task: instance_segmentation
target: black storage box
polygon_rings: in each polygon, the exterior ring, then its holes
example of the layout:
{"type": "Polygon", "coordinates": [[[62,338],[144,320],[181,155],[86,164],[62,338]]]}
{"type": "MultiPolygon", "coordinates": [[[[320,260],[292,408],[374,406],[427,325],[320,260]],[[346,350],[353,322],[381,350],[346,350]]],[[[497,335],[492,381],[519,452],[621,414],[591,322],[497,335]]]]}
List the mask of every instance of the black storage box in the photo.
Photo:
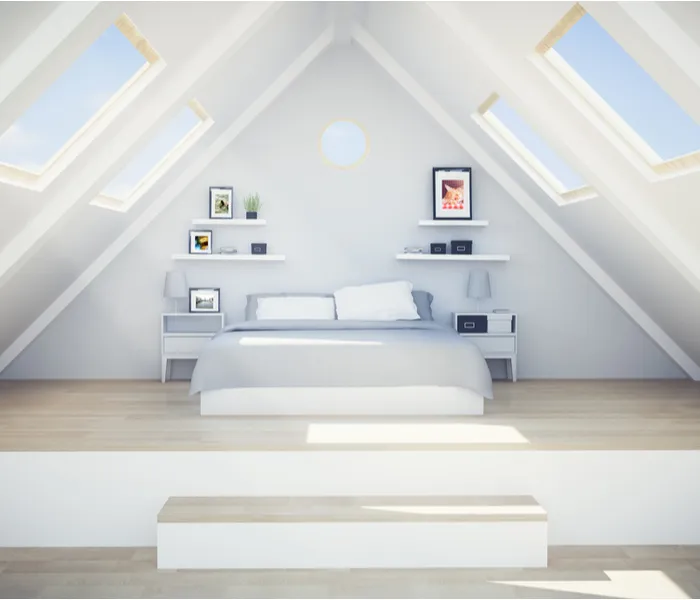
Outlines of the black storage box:
{"type": "Polygon", "coordinates": [[[431,243],[430,246],[430,253],[433,254],[447,254],[447,244],[445,243],[431,243]]]}
{"type": "Polygon", "coordinates": [[[488,315],[483,315],[457,314],[456,317],[456,329],[458,333],[469,333],[473,334],[478,333],[487,333],[488,329],[488,315]]]}
{"type": "Polygon", "coordinates": [[[451,241],[451,254],[472,254],[472,240],[464,240],[462,241],[451,241]]]}
{"type": "Polygon", "coordinates": [[[251,246],[251,253],[255,255],[266,254],[267,254],[267,244],[265,243],[252,243],[251,246]]]}

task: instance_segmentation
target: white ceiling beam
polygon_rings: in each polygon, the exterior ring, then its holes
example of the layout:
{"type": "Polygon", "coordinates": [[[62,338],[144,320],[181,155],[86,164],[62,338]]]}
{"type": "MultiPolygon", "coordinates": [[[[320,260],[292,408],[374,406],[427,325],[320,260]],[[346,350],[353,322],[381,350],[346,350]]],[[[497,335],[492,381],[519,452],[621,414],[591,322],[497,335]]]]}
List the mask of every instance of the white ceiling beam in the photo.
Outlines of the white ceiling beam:
{"type": "Polygon", "coordinates": [[[696,85],[700,88],[700,47],[667,13],[658,2],[649,1],[645,2],[617,2],[621,9],[639,25],[661,50],[665,52],[686,74],[696,85]]]}
{"type": "Polygon", "coordinates": [[[436,122],[481,165],[565,251],[693,380],[700,380],[700,368],[642,309],[547,213],[510,175],[456,120],[452,118],[430,94],[363,28],[356,24],[352,30],[354,38],[381,67],[419,103],[436,122]]]}
{"type": "Polygon", "coordinates": [[[81,2],[66,1],[59,4],[21,43],[7,58],[0,63],[0,104],[49,56],[56,51],[58,47],[92,11],[100,3],[91,1],[81,2]]]}
{"type": "Polygon", "coordinates": [[[527,68],[522,62],[516,63],[503,53],[499,44],[494,42],[462,14],[458,4],[442,2],[426,3],[474,56],[483,62],[499,80],[502,87],[498,91],[500,95],[516,99],[527,111],[529,115],[539,115],[533,122],[545,121],[548,129],[557,131],[563,142],[577,159],[573,164],[577,167],[604,199],[610,202],[658,251],[694,288],[700,291],[700,255],[675,229],[658,209],[654,208],[653,196],[647,192],[648,186],[642,186],[630,179],[628,175],[607,162],[605,157],[601,155],[599,146],[590,136],[591,127],[581,127],[579,118],[575,123],[563,117],[557,103],[567,100],[557,96],[553,87],[533,84],[532,70],[527,68]]]}
{"type": "Polygon", "coordinates": [[[181,194],[192,181],[234,141],[243,130],[247,127],[290,85],[298,78],[311,63],[327,49],[334,39],[333,27],[330,26],[302,53],[285,70],[206,150],[201,156],[183,170],[174,182],[148,206],[140,216],[99,256],[83,272],[0,356],[0,373],[104,270],[149,224],[181,194]]]}
{"type": "Polygon", "coordinates": [[[179,70],[141,109],[136,115],[123,123],[123,127],[106,143],[99,144],[96,139],[91,146],[88,161],[81,169],[73,169],[66,177],[66,183],[52,192],[45,207],[0,250],[0,287],[4,286],[15,271],[40,247],[42,239],[57,222],[76,204],[82,199],[95,197],[94,187],[109,169],[124,161],[128,151],[140,140],[144,139],[172,113],[190,100],[195,86],[218,64],[238,51],[281,6],[278,2],[243,2],[233,19],[220,27],[207,44],[184,65],[179,70]]]}
{"type": "Polygon", "coordinates": [[[365,8],[362,3],[354,2],[338,2],[333,1],[325,3],[324,7],[328,21],[334,25],[334,43],[341,45],[345,45],[351,43],[351,25],[356,21],[361,21],[364,15],[365,8]]]}

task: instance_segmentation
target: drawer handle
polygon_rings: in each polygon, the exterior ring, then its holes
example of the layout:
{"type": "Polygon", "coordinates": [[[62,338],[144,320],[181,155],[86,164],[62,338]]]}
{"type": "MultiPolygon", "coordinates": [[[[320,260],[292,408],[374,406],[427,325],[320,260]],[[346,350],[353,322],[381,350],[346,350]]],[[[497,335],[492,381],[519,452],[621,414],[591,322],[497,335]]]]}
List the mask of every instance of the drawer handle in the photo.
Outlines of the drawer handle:
{"type": "Polygon", "coordinates": [[[476,324],[472,322],[473,323],[464,323],[464,329],[474,329],[476,325],[476,324]]]}

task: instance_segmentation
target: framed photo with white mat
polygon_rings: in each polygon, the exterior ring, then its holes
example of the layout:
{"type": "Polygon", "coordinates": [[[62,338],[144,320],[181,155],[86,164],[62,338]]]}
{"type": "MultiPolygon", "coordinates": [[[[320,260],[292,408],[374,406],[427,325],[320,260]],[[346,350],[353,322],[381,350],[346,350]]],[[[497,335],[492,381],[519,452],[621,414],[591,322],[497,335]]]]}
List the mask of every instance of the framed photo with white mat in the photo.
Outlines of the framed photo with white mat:
{"type": "Polygon", "coordinates": [[[233,219],[233,187],[213,186],[209,188],[209,219],[233,219]]]}
{"type": "Polygon", "coordinates": [[[471,167],[433,167],[433,220],[472,220],[471,183],[471,167]]]}
{"type": "Polygon", "coordinates": [[[220,312],[220,288],[189,288],[189,313],[216,313],[220,312]]]}

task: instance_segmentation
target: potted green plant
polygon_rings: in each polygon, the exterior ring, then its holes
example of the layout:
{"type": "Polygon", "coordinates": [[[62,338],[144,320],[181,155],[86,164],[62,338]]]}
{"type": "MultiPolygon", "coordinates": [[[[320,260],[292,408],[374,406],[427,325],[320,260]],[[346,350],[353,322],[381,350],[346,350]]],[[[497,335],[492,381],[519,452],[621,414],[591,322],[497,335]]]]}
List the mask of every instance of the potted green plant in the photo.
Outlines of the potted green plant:
{"type": "Polygon", "coordinates": [[[258,192],[249,194],[245,197],[243,202],[246,213],[246,219],[257,219],[257,215],[262,205],[258,192]]]}

